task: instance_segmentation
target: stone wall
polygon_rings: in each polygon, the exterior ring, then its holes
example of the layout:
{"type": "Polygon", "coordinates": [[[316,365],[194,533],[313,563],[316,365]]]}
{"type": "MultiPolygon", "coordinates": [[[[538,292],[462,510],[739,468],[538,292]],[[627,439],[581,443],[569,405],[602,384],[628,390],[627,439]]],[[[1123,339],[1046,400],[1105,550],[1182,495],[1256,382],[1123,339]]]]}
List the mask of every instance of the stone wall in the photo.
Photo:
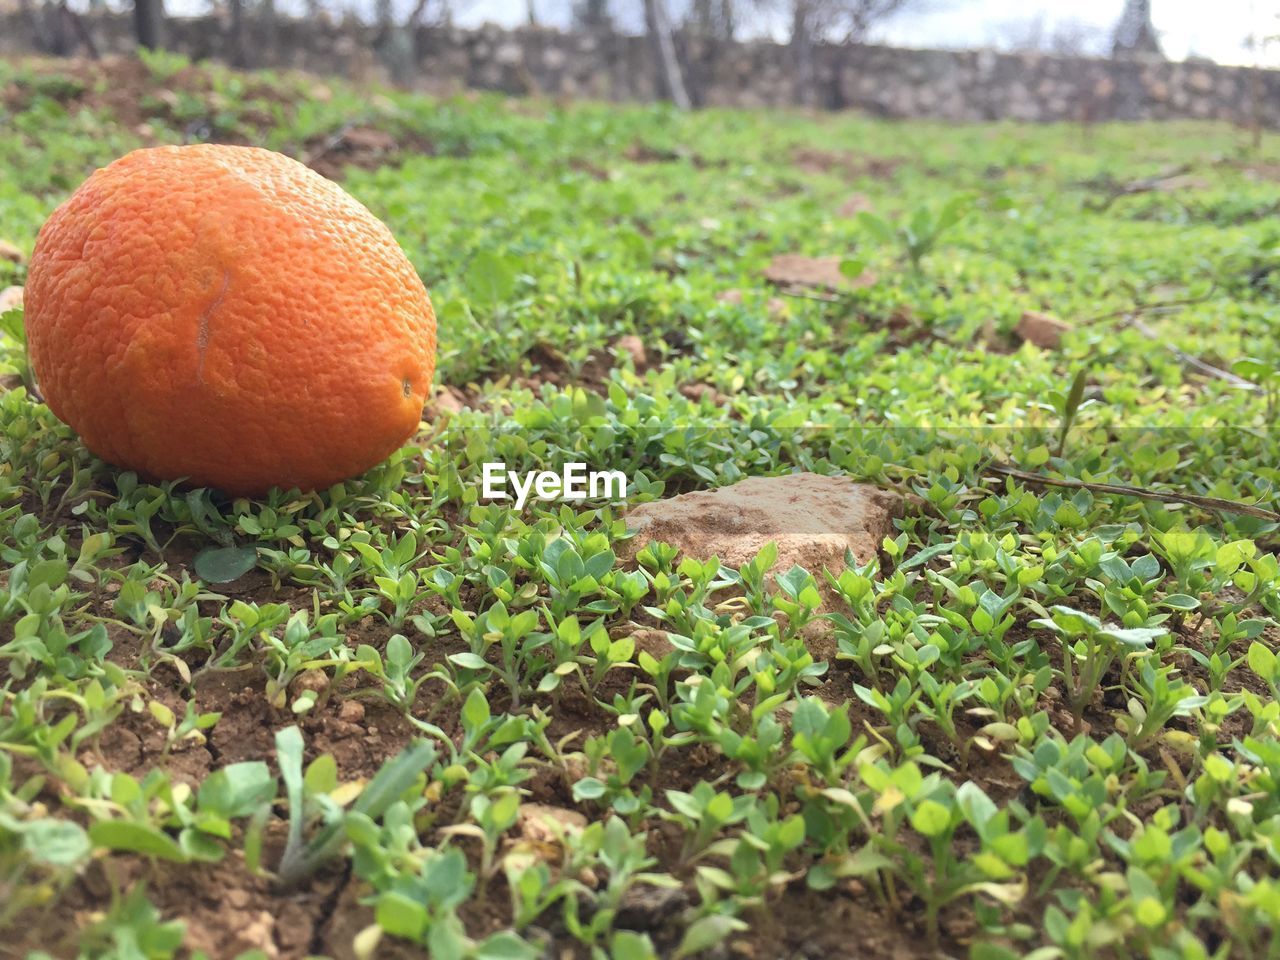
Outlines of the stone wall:
{"type": "MultiPolygon", "coordinates": [[[[1217,66],[1209,62],[1123,61],[981,51],[927,51],[860,45],[818,47],[816,104],[829,109],[853,109],[891,118],[926,117],[954,120],[1092,121],[1189,118],[1251,123],[1255,110],[1262,125],[1280,129],[1280,71],[1217,66]]],[[[360,79],[380,78],[435,91],[466,87],[513,93],[628,101],[654,99],[656,85],[649,48],[644,37],[566,33],[550,29],[436,28],[380,36],[374,28],[355,22],[280,20],[270,35],[261,23],[248,23],[245,61],[254,66],[296,68],[324,74],[340,73],[360,79]]],[[[723,43],[682,35],[676,40],[694,102],[703,106],[785,106],[797,102],[789,48],[772,42],[723,43]]],[[[229,27],[216,17],[174,19],[168,23],[168,45],[194,58],[230,59],[229,27]]],[[[121,53],[133,49],[130,20],[123,15],[102,15],[84,20],[101,53],[121,53]]],[[[26,53],[38,49],[36,29],[18,14],[0,14],[0,54],[26,53]]]]}

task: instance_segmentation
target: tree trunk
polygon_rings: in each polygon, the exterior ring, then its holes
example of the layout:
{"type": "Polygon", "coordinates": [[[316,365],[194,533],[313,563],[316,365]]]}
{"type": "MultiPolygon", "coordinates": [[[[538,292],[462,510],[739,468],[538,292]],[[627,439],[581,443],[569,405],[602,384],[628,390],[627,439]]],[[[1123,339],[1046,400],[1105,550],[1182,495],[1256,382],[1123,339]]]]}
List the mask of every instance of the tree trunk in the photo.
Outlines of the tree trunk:
{"type": "MultiPolygon", "coordinates": [[[[573,27],[591,33],[612,32],[611,14],[609,8],[609,0],[580,0],[571,5],[573,27]]],[[[649,17],[646,10],[646,22],[649,17]]]]}
{"type": "Polygon", "coordinates": [[[719,0],[719,18],[722,38],[729,42],[733,42],[736,36],[737,18],[733,0],[719,0]]]}
{"type": "Polygon", "coordinates": [[[704,37],[713,37],[715,32],[714,17],[712,10],[712,0],[692,0],[686,19],[686,26],[691,27],[698,34],[704,37]]]}
{"type": "Polygon", "coordinates": [[[27,15],[35,34],[38,52],[59,56],[66,56],[65,41],[62,30],[63,24],[52,4],[45,2],[40,4],[38,8],[31,6],[29,0],[22,0],[22,8],[27,15]]]}
{"type": "Polygon", "coordinates": [[[232,66],[242,69],[246,64],[243,0],[228,0],[230,17],[229,60],[232,66]]]}
{"type": "Polygon", "coordinates": [[[255,66],[260,66],[264,56],[269,58],[274,56],[277,44],[277,21],[275,0],[263,0],[261,7],[261,16],[263,20],[261,31],[260,42],[257,46],[258,53],[255,66]]]}
{"type": "Polygon", "coordinates": [[[140,46],[149,50],[160,49],[163,45],[163,23],[164,17],[163,0],[134,0],[134,16],[136,37],[140,46]]]}
{"type": "Polygon", "coordinates": [[[416,32],[424,25],[426,12],[430,4],[431,0],[417,0],[414,7],[405,21],[407,28],[414,32],[415,42],[415,52],[416,50],[416,32]]]}
{"type": "Polygon", "coordinates": [[[1146,55],[1163,57],[1158,35],[1152,21],[1150,0],[1126,0],[1124,8],[1113,35],[1112,56],[1121,58],[1146,55]]]}
{"type": "Polygon", "coordinates": [[[73,44],[82,45],[90,58],[95,60],[99,58],[99,52],[92,37],[80,16],[68,7],[66,0],[61,0],[58,9],[59,16],[64,25],[64,29],[73,37],[73,44]]]}
{"type": "Polygon", "coordinates": [[[791,40],[792,56],[794,61],[795,97],[797,103],[803,106],[814,106],[816,91],[816,73],[814,48],[812,0],[793,0],[793,18],[791,40]]]}
{"type": "Polygon", "coordinates": [[[691,105],[677,56],[664,0],[645,0],[646,23],[659,76],[666,96],[681,110],[688,110],[691,105]]]}

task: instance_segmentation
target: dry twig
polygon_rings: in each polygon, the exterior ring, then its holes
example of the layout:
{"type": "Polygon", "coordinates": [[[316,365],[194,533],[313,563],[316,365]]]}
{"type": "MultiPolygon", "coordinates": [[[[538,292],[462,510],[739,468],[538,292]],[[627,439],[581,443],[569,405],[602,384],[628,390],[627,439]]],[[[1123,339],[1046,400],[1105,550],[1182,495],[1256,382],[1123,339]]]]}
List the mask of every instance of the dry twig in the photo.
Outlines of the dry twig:
{"type": "Polygon", "coordinates": [[[1208,363],[1163,340],[1158,333],[1135,315],[1128,320],[1126,325],[1131,327],[1148,339],[1161,344],[1168,350],[1186,367],[1205,376],[1225,382],[1239,389],[1255,392],[1260,389],[1257,384],[1208,363]]]}
{"type": "Polygon", "coordinates": [[[1274,522],[1280,522],[1280,513],[1252,504],[1218,498],[1185,493],[1098,482],[1089,482],[1068,478],[1056,478],[1042,474],[1025,471],[1004,464],[994,463],[987,467],[991,472],[1036,484],[1074,489],[1085,489],[1090,491],[1155,501],[1181,503],[1221,513],[1249,516],[1274,522]]]}

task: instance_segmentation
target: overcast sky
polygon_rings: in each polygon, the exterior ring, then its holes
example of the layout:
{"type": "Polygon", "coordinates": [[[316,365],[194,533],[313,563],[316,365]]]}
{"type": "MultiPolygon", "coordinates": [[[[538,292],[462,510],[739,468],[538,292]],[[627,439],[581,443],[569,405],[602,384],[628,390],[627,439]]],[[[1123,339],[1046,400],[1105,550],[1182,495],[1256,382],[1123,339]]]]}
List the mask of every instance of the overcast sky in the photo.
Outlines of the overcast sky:
{"type": "MultiPolygon", "coordinates": [[[[902,44],[965,46],[992,42],[1010,33],[1010,26],[1041,18],[1049,31],[1055,21],[1075,20],[1108,33],[1123,6],[1122,0],[953,0],[945,3],[938,0],[933,11],[903,19],[882,29],[883,38],[902,44]]],[[[1246,40],[1255,29],[1264,35],[1280,32],[1280,22],[1274,16],[1280,5],[1267,0],[1152,0],[1153,19],[1167,55],[1178,60],[1194,55],[1225,62],[1252,62],[1253,54],[1246,48],[1246,40]]],[[[1280,45],[1270,43],[1266,58],[1274,62],[1280,54],[1280,45]]]]}
{"type": "MultiPolygon", "coordinates": [[[[876,38],[893,44],[922,47],[952,47],[999,46],[1038,20],[1047,35],[1065,20],[1098,31],[1098,43],[1108,34],[1123,6],[1123,0],[923,0],[925,10],[904,15],[876,30],[876,38]]],[[[1194,55],[1229,63],[1253,63],[1253,57],[1245,41],[1254,30],[1264,34],[1280,33],[1279,4],[1276,0],[1152,0],[1153,18],[1168,56],[1179,59],[1194,55]]],[[[459,21],[468,25],[489,20],[510,25],[525,21],[528,0],[453,0],[459,21]]],[[[540,20],[561,25],[567,21],[570,0],[533,0],[540,20]]],[[[758,18],[750,27],[754,33],[770,32],[781,21],[758,18]]],[[[1267,47],[1263,62],[1280,65],[1280,42],[1267,47]]],[[[617,9],[640,9],[639,0],[614,0],[617,9]]],[[[667,0],[676,13],[685,4],[680,0],[667,0]]],[[[620,19],[633,29],[639,26],[624,15],[620,19]]]]}

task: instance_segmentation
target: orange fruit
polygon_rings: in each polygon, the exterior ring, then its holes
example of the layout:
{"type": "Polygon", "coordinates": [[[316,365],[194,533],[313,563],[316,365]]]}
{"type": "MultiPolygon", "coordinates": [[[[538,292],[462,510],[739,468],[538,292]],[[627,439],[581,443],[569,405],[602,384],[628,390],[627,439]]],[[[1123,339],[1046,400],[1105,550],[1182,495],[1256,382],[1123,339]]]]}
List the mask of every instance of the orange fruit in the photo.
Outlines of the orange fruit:
{"type": "Polygon", "coordinates": [[[185,479],[236,495],[260,494],[272,487],[318,489],[368,470],[404,444],[417,430],[434,371],[436,336],[435,316],[423,283],[386,226],[343,189],[284,155],[258,148],[198,145],[136,150],[95,173],[43,224],[29,265],[25,315],[30,360],[47,405],[102,459],[154,479],[185,479]]]}

